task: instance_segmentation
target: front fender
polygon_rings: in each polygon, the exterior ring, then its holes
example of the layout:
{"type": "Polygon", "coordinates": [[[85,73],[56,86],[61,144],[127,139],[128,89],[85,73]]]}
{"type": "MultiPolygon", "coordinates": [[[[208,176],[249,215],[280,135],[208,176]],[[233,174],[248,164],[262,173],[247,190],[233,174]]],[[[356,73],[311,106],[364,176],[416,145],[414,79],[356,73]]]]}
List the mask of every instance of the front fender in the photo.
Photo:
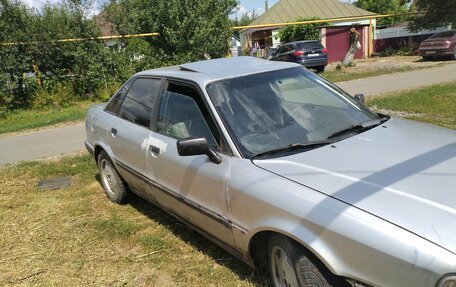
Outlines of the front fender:
{"type": "Polygon", "coordinates": [[[289,237],[301,244],[322,261],[334,274],[354,279],[373,286],[401,287],[406,286],[433,287],[442,275],[456,271],[456,255],[445,250],[435,244],[385,220],[319,192],[259,168],[241,159],[233,159],[230,181],[231,207],[233,224],[244,231],[236,235],[236,242],[242,253],[248,254],[251,241],[260,232],[277,232],[289,237]]]}

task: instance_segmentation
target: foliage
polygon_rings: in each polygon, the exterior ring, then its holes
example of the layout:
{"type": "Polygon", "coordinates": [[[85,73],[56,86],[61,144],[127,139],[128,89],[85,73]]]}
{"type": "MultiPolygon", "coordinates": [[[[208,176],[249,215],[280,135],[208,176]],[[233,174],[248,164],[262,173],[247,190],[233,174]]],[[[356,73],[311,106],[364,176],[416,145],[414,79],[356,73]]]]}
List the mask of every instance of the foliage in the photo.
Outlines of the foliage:
{"type": "Polygon", "coordinates": [[[15,44],[0,47],[0,62],[4,64],[0,66],[0,93],[10,100],[6,103],[8,109],[23,108],[30,107],[35,100],[41,104],[49,100],[42,100],[43,95],[55,92],[56,82],[60,86],[68,86],[66,98],[59,101],[65,101],[67,97],[71,96],[75,98],[84,99],[95,93],[102,83],[106,82],[107,72],[105,65],[107,56],[103,43],[99,41],[56,42],[55,39],[74,38],[87,38],[99,36],[100,32],[94,20],[88,19],[85,14],[85,9],[79,1],[65,2],[58,4],[45,4],[41,11],[31,9],[21,3],[8,0],[1,0],[0,21],[0,42],[11,42],[15,44]]]}
{"type": "MultiPolygon", "coordinates": [[[[255,13],[255,10],[252,11],[254,12],[246,12],[241,15],[241,17],[236,17],[235,19],[231,19],[231,26],[235,27],[238,26],[248,26],[260,16],[255,13]]],[[[239,30],[234,30],[232,35],[238,39],[239,39],[239,30]]]]}
{"type": "Polygon", "coordinates": [[[237,0],[209,0],[199,1],[181,0],[159,1],[135,0],[114,0],[106,5],[102,15],[113,23],[117,31],[122,34],[150,32],[159,32],[161,37],[122,40],[112,49],[107,49],[102,41],[94,40],[60,42],[55,39],[89,39],[99,37],[101,32],[95,20],[89,16],[89,8],[93,0],[64,0],[60,3],[47,3],[39,10],[29,8],[17,0],[0,0],[0,43],[14,43],[0,46],[0,117],[4,117],[12,110],[34,107],[59,106],[66,106],[77,100],[93,99],[101,96],[104,100],[111,86],[123,82],[133,74],[141,70],[203,59],[206,53],[213,57],[222,57],[227,54],[229,46],[228,40],[232,33],[229,28],[232,24],[228,17],[237,5],[237,0]]]}
{"type": "Polygon", "coordinates": [[[223,57],[227,54],[229,46],[228,40],[231,35],[230,27],[231,23],[228,17],[233,11],[237,5],[237,0],[202,0],[198,1],[186,0],[153,1],[143,0],[118,0],[110,3],[106,8],[109,20],[114,24],[116,29],[122,34],[156,32],[160,33],[160,37],[145,39],[151,48],[148,59],[160,65],[169,65],[204,59],[206,53],[213,58],[223,57]]]}
{"type": "Polygon", "coordinates": [[[413,49],[406,46],[401,46],[397,49],[395,49],[391,47],[386,48],[385,50],[381,52],[381,56],[383,57],[396,56],[412,56],[414,51],[413,49]]]}
{"type": "MultiPolygon", "coordinates": [[[[320,39],[320,30],[318,27],[327,25],[327,23],[317,23],[313,24],[308,24],[292,25],[286,26],[280,29],[276,37],[280,39],[283,42],[289,42],[303,40],[316,40],[320,39]]],[[[306,21],[317,20],[320,18],[297,18],[295,22],[301,22],[306,21]]]]}
{"type": "MultiPolygon", "coordinates": [[[[408,0],[357,0],[354,5],[365,10],[376,13],[381,14],[399,14],[408,12],[407,5],[408,0]]],[[[380,26],[390,25],[402,22],[406,20],[406,16],[397,16],[391,17],[381,18],[377,20],[377,25],[380,26]]]]}
{"type": "Polygon", "coordinates": [[[433,29],[442,26],[450,24],[456,25],[456,1],[440,0],[417,0],[415,3],[415,9],[425,12],[425,14],[417,16],[413,18],[411,23],[408,28],[413,31],[418,31],[424,29],[433,29]]]}

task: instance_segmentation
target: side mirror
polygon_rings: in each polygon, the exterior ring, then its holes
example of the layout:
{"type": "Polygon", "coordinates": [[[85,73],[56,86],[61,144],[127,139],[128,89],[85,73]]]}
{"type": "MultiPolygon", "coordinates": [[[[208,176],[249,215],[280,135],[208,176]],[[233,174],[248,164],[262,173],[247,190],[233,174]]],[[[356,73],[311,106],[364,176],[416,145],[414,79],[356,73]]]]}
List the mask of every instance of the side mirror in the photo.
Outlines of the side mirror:
{"type": "Polygon", "coordinates": [[[358,93],[359,94],[355,94],[354,97],[357,101],[363,104],[365,103],[365,98],[364,94],[358,93]]]}
{"type": "Polygon", "coordinates": [[[207,155],[210,161],[217,164],[221,164],[222,160],[221,156],[214,151],[209,145],[205,138],[193,138],[191,139],[177,140],[177,150],[179,155],[182,156],[203,155],[207,155]]]}

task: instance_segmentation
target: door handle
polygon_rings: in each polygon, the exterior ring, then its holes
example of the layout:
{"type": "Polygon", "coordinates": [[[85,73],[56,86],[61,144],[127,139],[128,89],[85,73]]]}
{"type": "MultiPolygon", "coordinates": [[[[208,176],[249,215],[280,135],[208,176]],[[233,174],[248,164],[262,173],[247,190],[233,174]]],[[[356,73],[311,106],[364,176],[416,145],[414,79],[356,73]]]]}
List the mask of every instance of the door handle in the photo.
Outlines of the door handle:
{"type": "Polygon", "coordinates": [[[111,131],[112,135],[117,135],[117,129],[113,128],[111,128],[111,131]]]}
{"type": "Polygon", "coordinates": [[[152,145],[149,145],[149,151],[150,151],[155,154],[159,154],[160,152],[160,148],[157,147],[152,145]]]}

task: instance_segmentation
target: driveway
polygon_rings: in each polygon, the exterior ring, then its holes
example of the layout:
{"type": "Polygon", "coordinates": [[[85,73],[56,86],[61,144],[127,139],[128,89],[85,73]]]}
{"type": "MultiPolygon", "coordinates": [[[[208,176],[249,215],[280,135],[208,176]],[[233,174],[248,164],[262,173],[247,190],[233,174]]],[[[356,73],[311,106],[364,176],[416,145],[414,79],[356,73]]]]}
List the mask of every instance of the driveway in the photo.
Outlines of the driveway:
{"type": "Polygon", "coordinates": [[[81,122],[73,125],[38,131],[29,133],[10,136],[0,136],[0,165],[22,161],[40,159],[62,154],[78,152],[84,149],[84,140],[85,136],[84,123],[81,122]]]}
{"type": "MultiPolygon", "coordinates": [[[[27,160],[32,160],[49,157],[62,154],[79,152],[85,149],[83,142],[85,137],[84,124],[79,123],[74,125],[38,131],[21,135],[6,136],[0,136],[0,165],[27,160]]],[[[444,66],[412,71],[350,81],[337,83],[336,84],[351,94],[362,93],[367,97],[400,90],[409,89],[450,81],[456,81],[456,63],[454,62],[444,66]]]]}

